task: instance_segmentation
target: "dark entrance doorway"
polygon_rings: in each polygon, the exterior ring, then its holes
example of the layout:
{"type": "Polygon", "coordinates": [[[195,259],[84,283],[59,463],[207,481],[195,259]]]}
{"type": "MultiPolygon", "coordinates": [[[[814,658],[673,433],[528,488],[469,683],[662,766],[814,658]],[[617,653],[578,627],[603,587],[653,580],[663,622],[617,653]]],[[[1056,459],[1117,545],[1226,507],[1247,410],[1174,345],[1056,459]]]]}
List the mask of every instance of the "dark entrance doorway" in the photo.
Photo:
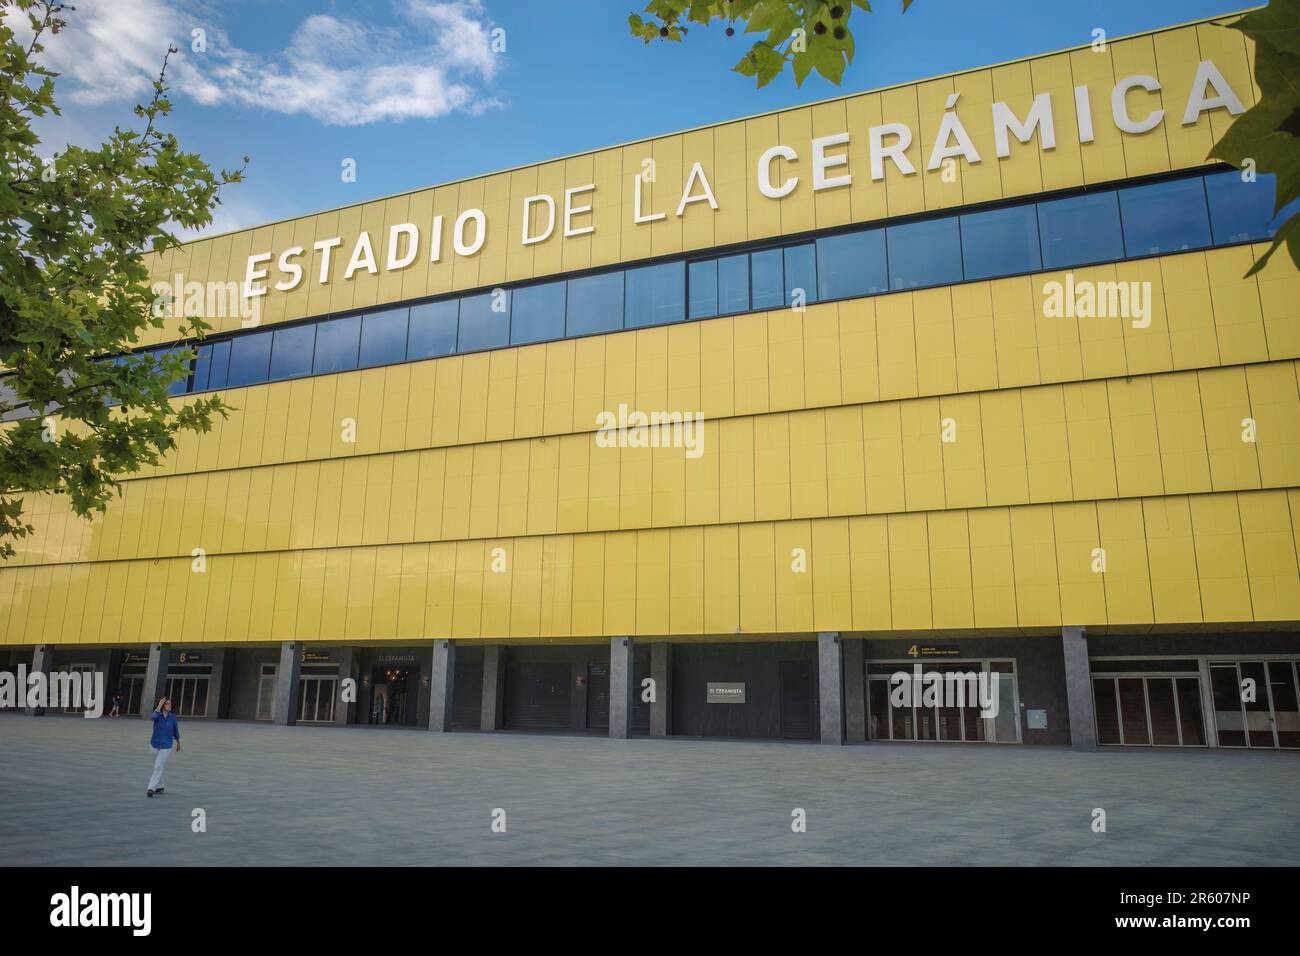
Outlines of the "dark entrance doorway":
{"type": "Polygon", "coordinates": [[[476,730],[481,728],[483,665],[481,649],[471,648],[458,652],[455,668],[453,699],[452,728],[459,730],[476,730]]]}
{"type": "Polygon", "coordinates": [[[372,668],[371,677],[370,711],[368,717],[368,723],[381,725],[416,726],[420,668],[417,664],[403,664],[377,665],[372,668]]]}
{"type": "Polygon", "coordinates": [[[608,730],[610,715],[610,682],[609,665],[598,663],[587,664],[586,727],[592,730],[608,730]]]}
{"type": "Polygon", "coordinates": [[[813,700],[812,667],[808,661],[780,661],[780,725],[782,738],[793,739],[813,739],[813,700]]]}
{"type": "Polygon", "coordinates": [[[571,725],[571,665],[566,662],[517,662],[511,659],[505,668],[505,701],[504,726],[509,729],[532,730],[549,730],[568,729],[571,725]]]}

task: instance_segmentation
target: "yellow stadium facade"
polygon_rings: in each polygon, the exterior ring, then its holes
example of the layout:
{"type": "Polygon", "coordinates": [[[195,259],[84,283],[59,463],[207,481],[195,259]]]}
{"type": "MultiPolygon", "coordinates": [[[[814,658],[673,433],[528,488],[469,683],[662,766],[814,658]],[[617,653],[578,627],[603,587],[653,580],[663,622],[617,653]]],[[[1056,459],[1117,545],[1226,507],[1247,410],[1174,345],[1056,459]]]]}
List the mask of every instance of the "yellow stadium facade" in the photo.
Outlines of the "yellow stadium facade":
{"type": "MultiPolygon", "coordinates": [[[[1287,749],[1299,747],[1300,275],[1284,252],[1246,279],[1274,227],[1272,180],[1205,160],[1215,140],[1256,99],[1251,44],[1222,20],[1197,23],[601,150],[190,243],[153,261],[154,280],[214,326],[175,401],[217,390],[235,411],[126,484],[104,516],[82,522],[59,497],[29,496],[36,532],[0,571],[0,669],[104,671],[135,713],[169,692],[182,715],[314,723],[798,739],[1287,749]],[[952,700],[944,685],[987,680],[993,696],[952,700]]],[[[173,335],[160,329],[141,348],[166,347],[173,335]]]]}

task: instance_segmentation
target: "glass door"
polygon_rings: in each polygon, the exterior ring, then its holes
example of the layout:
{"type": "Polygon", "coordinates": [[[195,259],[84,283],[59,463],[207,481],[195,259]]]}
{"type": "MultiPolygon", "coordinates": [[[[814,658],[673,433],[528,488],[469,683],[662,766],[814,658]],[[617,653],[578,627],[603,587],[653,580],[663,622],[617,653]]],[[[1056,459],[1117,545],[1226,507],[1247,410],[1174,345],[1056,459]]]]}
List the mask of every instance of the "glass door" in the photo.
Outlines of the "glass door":
{"type": "Polygon", "coordinates": [[[1015,743],[1020,741],[1018,699],[1014,661],[978,661],[938,663],[923,667],[923,673],[936,672],[945,676],[945,687],[961,677],[965,700],[940,693],[937,706],[925,706],[922,700],[923,684],[913,681],[910,704],[895,708],[890,701],[895,690],[890,680],[896,671],[913,677],[912,663],[873,662],[868,665],[867,692],[868,739],[884,740],[1015,743]],[[996,672],[997,715],[984,718],[978,696],[979,681],[991,682],[996,672]]]}
{"type": "Polygon", "coordinates": [[[1300,749],[1300,675],[1294,660],[1211,662],[1210,666],[1216,721],[1220,746],[1274,749],[1300,749]]]}
{"type": "Polygon", "coordinates": [[[337,676],[303,675],[299,683],[299,712],[297,718],[299,722],[318,722],[325,723],[334,721],[335,711],[334,707],[337,685],[337,676]]]}
{"type": "Polygon", "coordinates": [[[169,670],[167,682],[167,695],[172,701],[172,712],[178,716],[197,717],[207,717],[207,711],[211,665],[175,665],[169,670]]]}
{"type": "Polygon", "coordinates": [[[144,680],[143,674],[133,672],[123,674],[120,682],[122,687],[123,705],[122,714],[139,714],[144,680]]]}
{"type": "Polygon", "coordinates": [[[258,694],[256,716],[256,720],[269,721],[273,719],[273,713],[277,667],[275,663],[263,663],[261,667],[258,686],[258,694]]]}
{"type": "Polygon", "coordinates": [[[995,717],[986,719],[987,731],[992,741],[1008,743],[1020,741],[1020,726],[1018,692],[1014,662],[1009,661],[991,661],[986,665],[992,679],[993,674],[997,674],[998,711],[995,717]]]}
{"type": "Polygon", "coordinates": [[[1200,699],[1200,677],[1166,674],[1135,674],[1122,676],[1097,676],[1093,678],[1094,710],[1098,744],[1107,745],[1140,746],[1204,746],[1206,741],[1200,699]]]}
{"type": "Polygon", "coordinates": [[[1267,666],[1269,677],[1269,686],[1274,716],[1274,723],[1278,746],[1284,749],[1300,749],[1300,672],[1300,663],[1293,661],[1268,661],[1267,666]]]}
{"type": "Polygon", "coordinates": [[[308,664],[303,667],[299,682],[299,699],[297,721],[305,723],[328,723],[334,721],[336,700],[338,689],[337,664],[308,664]]]}
{"type": "Polygon", "coordinates": [[[1220,747],[1247,747],[1245,724],[1237,665],[1231,662],[1210,664],[1211,683],[1215,714],[1215,724],[1220,747]]]}
{"type": "Polygon", "coordinates": [[[1277,743],[1274,733],[1270,691],[1264,663],[1258,661],[1238,662],[1242,703],[1245,711],[1245,723],[1248,745],[1253,748],[1277,748],[1277,743]]]}
{"type": "Polygon", "coordinates": [[[188,676],[168,677],[167,696],[171,699],[173,712],[178,716],[206,716],[208,686],[209,680],[207,676],[188,676]]]}

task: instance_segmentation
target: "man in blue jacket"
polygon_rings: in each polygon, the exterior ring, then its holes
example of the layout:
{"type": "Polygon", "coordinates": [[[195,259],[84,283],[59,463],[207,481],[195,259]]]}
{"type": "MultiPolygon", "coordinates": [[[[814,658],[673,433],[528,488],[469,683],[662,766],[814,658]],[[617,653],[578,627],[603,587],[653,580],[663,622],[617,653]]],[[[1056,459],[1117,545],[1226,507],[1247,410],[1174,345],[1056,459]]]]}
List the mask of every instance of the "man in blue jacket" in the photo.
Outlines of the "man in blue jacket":
{"type": "Polygon", "coordinates": [[[169,698],[165,696],[160,698],[152,714],[153,727],[151,746],[155,754],[154,768],[146,793],[151,799],[155,794],[163,792],[162,777],[166,763],[172,752],[173,741],[176,753],[180,751],[180,737],[177,718],[171,711],[171,703],[169,698]]]}

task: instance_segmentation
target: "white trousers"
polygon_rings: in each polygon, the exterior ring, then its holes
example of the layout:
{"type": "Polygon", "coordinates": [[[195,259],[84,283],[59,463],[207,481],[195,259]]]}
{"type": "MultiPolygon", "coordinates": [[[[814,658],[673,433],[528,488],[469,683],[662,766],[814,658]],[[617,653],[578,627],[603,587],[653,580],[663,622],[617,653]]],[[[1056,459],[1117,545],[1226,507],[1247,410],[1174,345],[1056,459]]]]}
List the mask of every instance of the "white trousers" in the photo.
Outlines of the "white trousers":
{"type": "Polygon", "coordinates": [[[168,759],[174,751],[170,748],[164,749],[151,747],[156,756],[155,757],[153,771],[148,786],[148,790],[157,790],[162,784],[163,773],[168,759]]]}

